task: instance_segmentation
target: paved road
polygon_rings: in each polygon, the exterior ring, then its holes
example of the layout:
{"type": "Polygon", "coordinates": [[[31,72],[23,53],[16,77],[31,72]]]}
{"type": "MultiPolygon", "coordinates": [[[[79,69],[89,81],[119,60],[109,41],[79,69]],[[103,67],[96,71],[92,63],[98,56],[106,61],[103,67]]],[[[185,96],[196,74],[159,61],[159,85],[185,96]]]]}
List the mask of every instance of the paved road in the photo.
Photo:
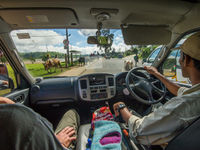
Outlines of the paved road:
{"type": "Polygon", "coordinates": [[[84,73],[83,71],[83,74],[96,73],[114,73],[112,74],[118,73],[123,71],[124,65],[124,61],[121,59],[116,58],[106,59],[104,58],[100,58],[95,60],[94,61],[86,66],[86,69],[84,73]]]}
{"type": "Polygon", "coordinates": [[[84,75],[82,74],[98,73],[110,73],[114,74],[125,71],[124,68],[124,60],[127,59],[129,60],[133,57],[128,57],[126,58],[121,59],[117,58],[113,58],[109,59],[102,58],[96,59],[92,62],[90,63],[86,66],[86,70],[81,74],[84,75]]]}
{"type": "Polygon", "coordinates": [[[127,60],[132,60],[133,56],[129,56],[125,58],[119,59],[120,58],[116,58],[106,59],[102,57],[97,58],[87,58],[86,61],[86,65],[81,67],[75,67],[60,74],[58,75],[61,76],[78,76],[86,74],[95,73],[110,73],[114,74],[119,73],[125,71],[124,68],[124,61],[127,60]]]}

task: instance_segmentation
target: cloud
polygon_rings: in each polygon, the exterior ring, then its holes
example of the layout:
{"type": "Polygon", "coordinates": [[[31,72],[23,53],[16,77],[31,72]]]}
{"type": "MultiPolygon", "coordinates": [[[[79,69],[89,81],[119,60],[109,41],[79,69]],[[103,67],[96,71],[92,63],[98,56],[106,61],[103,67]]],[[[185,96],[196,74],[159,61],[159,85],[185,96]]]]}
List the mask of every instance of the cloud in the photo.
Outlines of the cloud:
{"type": "MultiPolygon", "coordinates": [[[[62,53],[66,53],[66,49],[64,49],[63,41],[66,37],[60,33],[57,32],[53,30],[17,30],[12,32],[11,31],[11,35],[17,48],[19,52],[27,52],[25,53],[32,52],[41,52],[54,51],[62,53]],[[31,38],[29,39],[18,39],[16,33],[29,33],[31,38]]],[[[84,45],[83,38],[77,37],[78,41],[80,38],[80,41],[76,42],[72,45],[70,41],[70,47],[69,45],[70,50],[74,50],[81,51],[82,54],[90,54],[95,52],[93,51],[98,51],[100,52],[99,48],[95,45],[91,45],[85,44],[84,45]]],[[[116,51],[120,51],[122,52],[128,49],[130,49],[130,46],[125,45],[122,36],[123,35],[117,34],[115,38],[113,43],[112,48],[115,48],[116,51]]],[[[81,29],[76,32],[83,36],[90,35],[95,35],[96,31],[97,30],[91,29],[93,30],[85,29],[81,29]]]]}
{"type": "Polygon", "coordinates": [[[99,51],[99,48],[95,45],[93,46],[87,46],[83,47],[75,46],[71,46],[71,49],[79,51],[83,54],[90,54],[95,52],[93,51],[99,51]]]}
{"type": "MultiPolygon", "coordinates": [[[[11,35],[17,48],[19,52],[41,52],[54,51],[62,53],[66,53],[66,49],[64,49],[63,41],[65,38],[65,36],[63,36],[60,34],[52,30],[20,30],[16,31],[12,31],[11,35]],[[29,33],[31,38],[29,39],[18,39],[16,33],[29,33]]],[[[93,52],[98,50],[97,46],[96,45],[90,46],[85,46],[81,47],[80,45],[82,42],[81,40],[80,42],[76,42],[75,45],[69,45],[70,50],[76,50],[81,51],[82,54],[88,54],[93,53],[93,52]]],[[[87,30],[88,34],[90,33],[87,30]]]]}
{"type": "Polygon", "coordinates": [[[127,45],[122,42],[118,43],[113,43],[112,48],[116,48],[114,49],[118,52],[124,52],[124,51],[129,49],[132,47],[129,45],[127,45]]]}
{"type": "Polygon", "coordinates": [[[122,37],[118,36],[114,38],[114,43],[119,44],[119,43],[123,43],[124,41],[124,39],[122,37]]]}
{"type": "Polygon", "coordinates": [[[78,46],[82,44],[82,41],[78,42],[76,42],[77,47],[78,46]]]}
{"type": "Polygon", "coordinates": [[[82,32],[79,30],[78,29],[78,34],[82,36],[84,36],[82,32]]]}
{"type": "Polygon", "coordinates": [[[34,52],[39,51],[44,52],[48,50],[51,51],[59,50],[64,49],[63,46],[63,44],[61,44],[65,38],[66,37],[52,30],[16,30],[11,33],[11,35],[17,48],[19,52],[34,52]],[[29,34],[31,38],[29,39],[18,39],[17,35],[16,34],[18,33],[29,33],[29,34]],[[59,45],[61,46],[56,46],[59,45]]]}
{"type": "Polygon", "coordinates": [[[95,36],[96,34],[97,29],[81,29],[77,32],[81,35],[84,36],[95,36]]]}
{"type": "Polygon", "coordinates": [[[112,47],[115,48],[116,51],[120,52],[124,52],[126,50],[130,49],[131,46],[130,45],[126,45],[124,42],[124,40],[122,36],[122,34],[116,34],[114,37],[114,39],[112,47]]]}

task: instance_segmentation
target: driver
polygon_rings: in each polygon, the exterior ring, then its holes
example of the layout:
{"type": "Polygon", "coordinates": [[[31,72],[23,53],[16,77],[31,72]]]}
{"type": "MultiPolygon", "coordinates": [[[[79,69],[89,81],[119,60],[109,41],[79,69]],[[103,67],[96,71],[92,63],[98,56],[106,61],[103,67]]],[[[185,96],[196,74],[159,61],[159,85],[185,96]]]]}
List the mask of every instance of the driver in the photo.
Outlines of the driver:
{"type": "Polygon", "coordinates": [[[160,145],[167,144],[171,140],[186,127],[190,124],[196,119],[200,116],[200,55],[200,32],[197,32],[188,38],[179,48],[181,51],[181,56],[179,60],[181,66],[182,72],[183,77],[188,77],[192,83],[192,87],[190,88],[181,87],[171,82],[158,72],[156,68],[152,67],[144,67],[147,71],[149,73],[155,76],[159,79],[164,83],[168,90],[176,96],[166,103],[158,108],[148,115],[140,118],[130,113],[123,102],[114,103],[113,107],[116,117],[120,113],[124,121],[128,123],[130,134],[130,136],[137,139],[140,144],[149,145],[160,145]]]}

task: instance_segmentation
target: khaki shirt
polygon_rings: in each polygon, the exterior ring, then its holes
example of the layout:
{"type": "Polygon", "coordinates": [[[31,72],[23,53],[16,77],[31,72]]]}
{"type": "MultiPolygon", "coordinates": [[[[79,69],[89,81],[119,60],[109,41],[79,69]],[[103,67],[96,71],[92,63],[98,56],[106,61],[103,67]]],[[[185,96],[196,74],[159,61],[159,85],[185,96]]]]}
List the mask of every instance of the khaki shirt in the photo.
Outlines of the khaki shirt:
{"type": "Polygon", "coordinates": [[[179,88],[178,92],[178,96],[173,98],[169,101],[148,115],[141,118],[137,117],[133,115],[129,118],[128,125],[129,123],[129,128],[130,136],[136,138],[140,144],[149,145],[159,145],[164,144],[168,142],[172,139],[186,127],[192,122],[200,116],[200,83],[195,85],[190,88],[185,88],[183,87],[179,88]]]}

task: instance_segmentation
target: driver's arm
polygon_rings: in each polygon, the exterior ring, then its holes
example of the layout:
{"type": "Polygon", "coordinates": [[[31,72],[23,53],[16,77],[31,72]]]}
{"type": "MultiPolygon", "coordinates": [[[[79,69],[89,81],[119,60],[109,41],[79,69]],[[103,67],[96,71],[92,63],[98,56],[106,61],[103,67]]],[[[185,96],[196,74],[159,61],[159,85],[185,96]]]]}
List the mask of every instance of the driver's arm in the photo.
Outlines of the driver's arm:
{"type": "MultiPolygon", "coordinates": [[[[166,103],[166,105],[160,107],[153,112],[148,115],[143,117],[144,118],[140,118],[130,113],[127,108],[124,108],[120,110],[120,114],[121,114],[123,119],[127,124],[128,122],[130,138],[131,137],[137,139],[137,140],[140,144],[149,145],[161,145],[165,144],[175,137],[180,131],[183,128],[187,125],[187,121],[186,123],[179,115],[182,111],[183,113],[185,111],[179,108],[184,105],[184,100],[180,99],[173,98],[172,100],[166,103]]],[[[123,102],[119,102],[115,104],[114,104],[113,108],[114,106],[115,115],[119,115],[117,109],[120,103],[122,103],[123,102]]]]}
{"type": "MultiPolygon", "coordinates": [[[[132,115],[133,116],[129,111],[127,108],[128,107],[126,107],[122,109],[121,108],[120,113],[123,119],[127,124],[129,119],[132,115]]],[[[117,102],[119,103],[115,103],[113,106],[113,109],[115,113],[115,116],[119,116],[119,114],[118,110],[119,104],[125,104],[122,102],[117,102]]]]}
{"type": "Polygon", "coordinates": [[[151,66],[149,67],[145,66],[144,69],[146,69],[148,73],[149,73],[157,77],[167,88],[170,92],[176,96],[179,94],[177,94],[180,87],[180,86],[172,82],[166,78],[164,77],[166,76],[164,76],[158,72],[156,68],[151,66]]]}

